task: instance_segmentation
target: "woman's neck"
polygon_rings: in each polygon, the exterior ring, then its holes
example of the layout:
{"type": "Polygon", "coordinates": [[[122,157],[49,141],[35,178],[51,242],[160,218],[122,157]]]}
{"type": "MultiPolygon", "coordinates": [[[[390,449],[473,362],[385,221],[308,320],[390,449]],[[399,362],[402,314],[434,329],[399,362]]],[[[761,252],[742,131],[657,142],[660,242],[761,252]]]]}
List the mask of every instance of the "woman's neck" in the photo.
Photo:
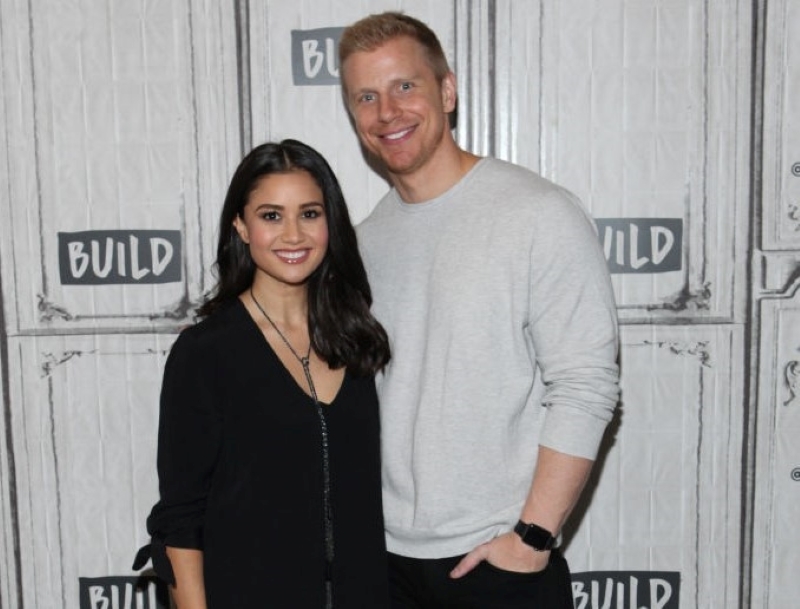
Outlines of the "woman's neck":
{"type": "Polygon", "coordinates": [[[265,286],[256,281],[251,286],[247,293],[257,306],[263,308],[274,322],[285,328],[307,327],[308,320],[308,291],[306,285],[298,286],[286,286],[276,290],[273,286],[265,286]]]}

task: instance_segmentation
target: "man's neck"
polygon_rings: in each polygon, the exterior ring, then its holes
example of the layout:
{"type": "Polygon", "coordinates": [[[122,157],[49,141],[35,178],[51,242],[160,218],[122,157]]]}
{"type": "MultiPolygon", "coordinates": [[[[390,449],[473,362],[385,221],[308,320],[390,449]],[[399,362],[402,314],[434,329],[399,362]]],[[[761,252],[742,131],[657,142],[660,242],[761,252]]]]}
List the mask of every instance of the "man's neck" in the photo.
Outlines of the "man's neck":
{"type": "Polygon", "coordinates": [[[409,174],[391,174],[390,178],[393,185],[402,199],[407,203],[417,203],[431,200],[445,193],[462,179],[481,158],[461,149],[456,146],[452,150],[433,158],[423,167],[409,174]]]}

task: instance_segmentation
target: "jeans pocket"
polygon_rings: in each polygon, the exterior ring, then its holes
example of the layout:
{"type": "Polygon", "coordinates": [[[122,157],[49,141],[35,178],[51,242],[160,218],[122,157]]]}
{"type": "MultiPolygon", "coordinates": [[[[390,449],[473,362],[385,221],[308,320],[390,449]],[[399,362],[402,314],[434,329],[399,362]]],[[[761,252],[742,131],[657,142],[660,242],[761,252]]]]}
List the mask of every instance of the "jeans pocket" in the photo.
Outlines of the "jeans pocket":
{"type": "Polygon", "coordinates": [[[550,564],[546,565],[544,569],[538,571],[528,572],[509,571],[496,566],[485,560],[479,564],[477,568],[481,568],[485,571],[509,580],[531,580],[540,579],[546,575],[550,568],[550,564]]]}

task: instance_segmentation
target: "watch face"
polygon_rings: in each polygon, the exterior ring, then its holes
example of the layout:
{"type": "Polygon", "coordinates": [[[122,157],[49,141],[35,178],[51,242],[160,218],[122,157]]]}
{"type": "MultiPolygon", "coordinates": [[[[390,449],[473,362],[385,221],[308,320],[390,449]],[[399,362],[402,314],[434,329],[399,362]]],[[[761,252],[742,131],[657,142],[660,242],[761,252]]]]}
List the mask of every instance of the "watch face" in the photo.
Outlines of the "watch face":
{"type": "Polygon", "coordinates": [[[523,523],[521,520],[515,527],[515,531],[521,538],[523,542],[537,550],[542,551],[548,550],[552,548],[555,542],[555,538],[546,529],[534,524],[523,523]]]}

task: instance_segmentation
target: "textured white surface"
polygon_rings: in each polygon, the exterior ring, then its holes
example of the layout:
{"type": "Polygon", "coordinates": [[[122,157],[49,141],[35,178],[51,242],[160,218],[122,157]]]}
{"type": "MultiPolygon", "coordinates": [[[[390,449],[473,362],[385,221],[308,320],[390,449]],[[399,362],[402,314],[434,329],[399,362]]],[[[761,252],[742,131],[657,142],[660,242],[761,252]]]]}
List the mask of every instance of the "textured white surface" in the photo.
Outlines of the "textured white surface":
{"type": "Polygon", "coordinates": [[[622,319],[734,317],[734,296],[741,296],[741,276],[734,264],[745,233],[736,229],[744,223],[749,132],[741,128],[748,115],[750,50],[740,38],[746,30],[749,16],[732,1],[722,5],[696,0],[676,2],[644,1],[586,2],[582,0],[542,1],[542,121],[541,172],[576,192],[596,217],[652,217],[681,218],[684,222],[684,261],[682,271],[613,277],[622,319]],[[709,252],[726,252],[714,257],[709,252]]]}
{"type": "Polygon", "coordinates": [[[754,520],[755,524],[754,557],[753,590],[753,606],[776,607],[792,607],[796,600],[797,575],[800,564],[798,553],[800,542],[800,462],[800,334],[800,302],[796,293],[793,299],[765,300],[762,304],[761,366],[758,419],[756,488],[754,520]]]}
{"type": "Polygon", "coordinates": [[[156,499],[155,452],[161,370],[174,336],[102,335],[93,336],[25,337],[9,340],[10,367],[17,372],[11,380],[11,416],[18,487],[17,495],[24,606],[44,609],[74,606],[78,593],[78,578],[129,573],[134,551],[146,542],[143,519],[156,499]]]}
{"type": "Polygon", "coordinates": [[[763,196],[765,201],[762,246],[764,250],[800,249],[800,118],[797,111],[797,100],[800,96],[800,4],[793,0],[777,0],[768,4],[767,29],[765,52],[764,120],[764,159],[763,196]]]}
{"type": "Polygon", "coordinates": [[[763,178],[761,185],[760,232],[757,246],[760,265],[756,266],[755,285],[760,301],[757,320],[759,324],[759,363],[757,391],[755,468],[752,479],[754,484],[752,606],[787,608],[797,606],[797,574],[800,570],[800,442],[800,304],[798,293],[800,266],[800,150],[800,124],[796,101],[800,92],[800,6],[792,0],[768,2],[765,18],[763,118],[763,178]]]}
{"type": "Polygon", "coordinates": [[[187,302],[197,302],[207,286],[217,212],[233,160],[239,158],[237,108],[226,96],[235,101],[236,67],[234,15],[203,1],[109,3],[97,0],[78,2],[3,3],[3,93],[9,118],[6,127],[10,150],[8,165],[10,205],[4,207],[4,282],[10,331],[35,332],[40,330],[172,326],[175,318],[186,318],[187,302]],[[155,228],[181,231],[185,238],[181,282],[150,286],[64,286],[60,284],[56,233],[86,230],[155,228]]]}
{"type": "Polygon", "coordinates": [[[590,484],[591,502],[565,552],[573,571],[638,570],[681,571],[681,607],[736,607],[738,603],[740,523],[741,498],[738,486],[742,455],[742,387],[731,380],[741,377],[741,364],[735,357],[743,348],[742,328],[697,325],[690,327],[625,326],[621,335],[623,380],[621,409],[606,437],[598,468],[590,484]]]}
{"type": "Polygon", "coordinates": [[[291,30],[340,27],[367,13],[399,8],[425,20],[438,32],[459,78],[459,142],[533,168],[575,191],[599,218],[675,217],[684,219],[684,263],[681,272],[614,276],[622,321],[623,407],[586,500],[572,524],[567,555],[574,571],[680,571],[682,608],[737,607],[741,581],[753,590],[752,608],[791,609],[800,565],[798,454],[800,318],[796,301],[800,263],[800,179],[791,170],[800,160],[800,119],[792,102],[800,96],[800,8],[795,0],[757,3],[758,23],[765,23],[763,103],[751,126],[751,94],[761,83],[752,77],[753,5],[745,0],[568,0],[431,2],[427,0],[280,0],[241,2],[244,29],[237,31],[236,3],[205,0],[106,2],[99,0],[0,0],[0,267],[5,328],[0,329],[9,392],[0,421],[0,607],[14,609],[76,607],[79,577],[128,576],[134,551],[145,541],[144,520],[155,497],[155,433],[158,389],[165,353],[192,306],[209,287],[222,197],[243,149],[271,138],[299,137],[326,155],[340,179],[355,222],[366,216],[388,185],[366,166],[336,86],[293,86],[290,51],[291,30]],[[57,231],[148,228],[181,230],[184,238],[183,282],[153,286],[61,286],[58,278],[57,231]],[[750,209],[751,139],[763,118],[761,205],[750,209]],[[249,55],[249,69],[239,75],[238,40],[249,55]],[[747,384],[756,398],[745,413],[747,384]],[[755,251],[748,252],[748,231],[754,231],[755,251]]]}

